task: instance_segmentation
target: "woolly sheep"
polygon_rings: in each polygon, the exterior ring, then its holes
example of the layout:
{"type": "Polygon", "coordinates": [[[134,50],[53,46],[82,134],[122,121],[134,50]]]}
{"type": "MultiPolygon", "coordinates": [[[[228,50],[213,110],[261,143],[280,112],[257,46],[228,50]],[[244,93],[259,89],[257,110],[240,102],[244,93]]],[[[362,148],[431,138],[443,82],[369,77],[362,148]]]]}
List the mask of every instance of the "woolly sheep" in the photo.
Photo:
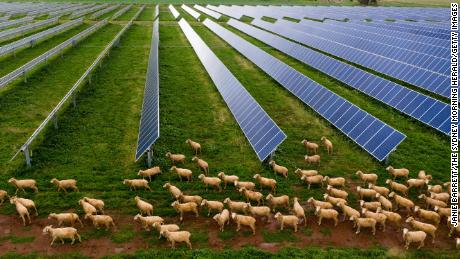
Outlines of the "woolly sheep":
{"type": "Polygon", "coordinates": [[[260,205],[261,200],[263,204],[263,197],[262,193],[254,191],[247,190],[245,187],[243,187],[239,189],[239,192],[245,196],[248,203],[249,202],[252,200],[257,202],[257,205],[260,205]]]}
{"type": "Polygon", "coordinates": [[[33,192],[38,192],[38,189],[36,185],[36,181],[32,179],[30,179],[18,180],[14,178],[10,178],[7,182],[16,187],[16,190],[15,195],[17,194],[18,190],[22,190],[25,194],[25,190],[23,189],[32,189],[35,191],[33,192]]]}
{"type": "Polygon", "coordinates": [[[73,227],[76,221],[78,221],[80,224],[82,228],[83,226],[83,224],[76,213],[51,213],[50,215],[49,213],[48,219],[54,219],[58,221],[58,226],[60,226],[64,223],[68,223],[69,224],[73,227]]]}
{"type": "Polygon", "coordinates": [[[225,204],[227,204],[230,210],[230,212],[237,212],[244,213],[245,211],[246,202],[237,201],[233,201],[229,198],[228,197],[222,202],[225,204]]]}
{"type": "Polygon", "coordinates": [[[38,212],[35,204],[34,201],[33,201],[29,199],[16,197],[17,196],[12,196],[14,197],[9,198],[14,201],[13,202],[17,200],[19,202],[23,205],[30,211],[33,209],[35,212],[35,216],[38,216],[38,212]]]}
{"type": "Polygon", "coordinates": [[[412,209],[414,208],[414,203],[410,200],[399,195],[393,192],[391,192],[388,197],[393,198],[394,198],[395,204],[396,204],[395,208],[396,212],[400,206],[406,208],[406,209],[410,215],[412,209]]]}
{"type": "Polygon", "coordinates": [[[97,211],[95,207],[89,203],[85,201],[82,198],[81,200],[80,198],[79,203],[82,207],[82,208],[85,213],[85,215],[88,215],[97,214],[97,211]]]}
{"type": "Polygon", "coordinates": [[[420,242],[420,244],[417,249],[419,249],[424,246],[424,241],[426,238],[426,233],[422,231],[410,231],[406,228],[404,228],[403,231],[403,238],[405,242],[405,246],[406,250],[409,248],[410,244],[416,242],[420,242]]]}
{"type": "Polygon", "coordinates": [[[408,195],[408,187],[403,184],[401,184],[389,179],[387,179],[386,182],[386,184],[388,184],[392,190],[392,191],[396,191],[406,196],[408,195]]]}
{"type": "Polygon", "coordinates": [[[281,206],[283,206],[290,207],[289,198],[289,196],[285,195],[280,196],[276,197],[271,194],[266,195],[266,199],[268,203],[275,213],[276,211],[276,207],[281,206]]]}
{"type": "Polygon", "coordinates": [[[23,222],[24,227],[26,224],[25,216],[26,217],[27,217],[29,221],[29,224],[31,224],[31,221],[29,212],[27,208],[21,203],[16,199],[11,199],[10,197],[10,202],[11,204],[15,204],[16,210],[18,213],[23,222]]]}
{"type": "Polygon", "coordinates": [[[203,199],[201,196],[195,195],[192,196],[186,195],[181,194],[179,197],[179,201],[183,203],[192,202],[196,203],[198,207],[199,206],[200,206],[203,199]]]}
{"type": "Polygon", "coordinates": [[[372,189],[368,189],[357,186],[356,189],[358,193],[361,200],[365,198],[367,198],[374,199],[377,193],[376,191],[372,189]]]}
{"type": "Polygon", "coordinates": [[[341,198],[346,200],[348,196],[348,193],[345,191],[338,189],[334,188],[330,185],[327,186],[327,191],[329,194],[330,195],[337,198],[341,198]]]}
{"type": "Polygon", "coordinates": [[[224,183],[224,189],[226,189],[228,183],[234,184],[235,182],[239,181],[239,177],[235,175],[225,175],[225,173],[223,172],[219,172],[217,176],[222,179],[222,180],[224,183]]]}
{"type": "Polygon", "coordinates": [[[161,170],[159,166],[157,166],[144,170],[139,170],[138,175],[138,176],[142,176],[142,177],[144,180],[147,176],[149,179],[150,182],[152,177],[153,176],[157,175],[161,173],[161,170]]]}
{"type": "Polygon", "coordinates": [[[426,195],[422,194],[417,197],[420,199],[424,199],[426,204],[426,208],[434,208],[436,206],[444,208],[448,206],[447,205],[445,202],[428,197],[426,195]]]}
{"type": "Polygon", "coordinates": [[[207,190],[209,185],[213,186],[218,189],[219,192],[223,191],[222,190],[221,185],[220,187],[221,181],[222,180],[216,177],[208,177],[203,174],[201,174],[197,177],[205,184],[206,191],[207,190]]]}
{"type": "Polygon", "coordinates": [[[0,205],[1,205],[3,204],[5,199],[8,198],[8,195],[6,191],[2,190],[0,190],[0,205]]]}
{"type": "Polygon", "coordinates": [[[105,205],[103,200],[86,197],[83,197],[83,200],[87,202],[92,205],[103,214],[104,214],[104,210],[103,210],[105,205]]]}
{"type": "Polygon", "coordinates": [[[450,194],[446,192],[442,193],[430,193],[430,198],[431,198],[448,203],[450,199],[450,194]]]}
{"type": "Polygon", "coordinates": [[[315,164],[318,166],[316,167],[320,167],[320,163],[321,157],[319,155],[315,155],[311,156],[305,155],[304,158],[305,161],[308,165],[315,164]]]}
{"type": "Polygon", "coordinates": [[[341,177],[330,178],[329,176],[325,176],[323,179],[323,181],[330,185],[334,187],[345,187],[345,182],[346,184],[345,178],[341,177]]]}
{"type": "Polygon", "coordinates": [[[165,189],[168,189],[169,193],[170,192],[174,199],[178,199],[179,197],[182,193],[180,189],[173,185],[172,185],[168,182],[163,185],[164,190],[165,189]]]}
{"type": "Polygon", "coordinates": [[[447,182],[442,185],[445,187],[447,187],[448,191],[448,193],[451,193],[451,182],[447,182]]]}
{"type": "Polygon", "coordinates": [[[183,221],[183,214],[187,212],[194,212],[197,218],[199,216],[197,208],[197,204],[193,202],[182,203],[182,204],[177,201],[176,201],[171,204],[171,205],[176,211],[180,213],[180,221],[183,221]]]}
{"type": "Polygon", "coordinates": [[[278,222],[280,225],[280,230],[283,230],[285,225],[291,226],[294,228],[294,232],[297,232],[298,229],[299,219],[297,216],[291,215],[284,215],[279,212],[275,214],[274,217],[278,222]]]}
{"type": "Polygon", "coordinates": [[[434,207],[434,211],[435,211],[439,214],[442,219],[443,217],[447,219],[451,214],[451,209],[450,207],[444,208],[436,206],[434,207]]]}
{"type": "Polygon", "coordinates": [[[255,226],[256,220],[254,217],[250,216],[241,215],[234,213],[232,213],[232,217],[233,221],[237,224],[237,228],[236,230],[238,233],[242,225],[250,227],[253,233],[254,236],[255,234],[255,226]]]}
{"type": "Polygon", "coordinates": [[[381,203],[377,201],[371,202],[367,202],[363,200],[359,200],[360,207],[363,208],[367,208],[365,209],[375,211],[379,208],[381,208],[381,203]]]}
{"type": "Polygon", "coordinates": [[[376,196],[378,202],[380,202],[382,208],[386,209],[387,210],[392,211],[393,209],[393,205],[391,201],[389,200],[384,196],[379,193],[377,193],[376,196]]]}
{"type": "Polygon", "coordinates": [[[182,178],[186,178],[188,182],[189,181],[192,181],[192,171],[188,169],[183,168],[179,168],[175,166],[172,166],[170,169],[170,171],[175,171],[177,174],[181,182],[182,182],[182,178]]]}
{"type": "Polygon", "coordinates": [[[145,230],[150,230],[150,226],[151,226],[155,223],[163,224],[164,223],[164,219],[162,217],[156,216],[142,216],[141,214],[137,214],[134,218],[134,219],[132,220],[141,222],[142,226],[145,230]]]}
{"type": "Polygon", "coordinates": [[[269,178],[262,177],[261,175],[257,174],[256,174],[252,177],[255,179],[259,182],[260,188],[262,191],[263,187],[269,187],[273,193],[274,192],[275,192],[276,187],[277,183],[276,180],[269,178]]]}
{"type": "Polygon", "coordinates": [[[237,189],[238,190],[243,187],[244,187],[248,190],[254,190],[255,186],[256,185],[252,182],[235,181],[234,184],[237,189]]]}
{"type": "Polygon", "coordinates": [[[249,204],[248,202],[245,207],[245,211],[251,215],[255,217],[263,217],[268,222],[270,218],[271,215],[270,212],[271,211],[269,207],[265,206],[251,206],[250,202],[249,204]]]}
{"type": "Polygon", "coordinates": [[[432,180],[432,176],[430,175],[426,175],[425,171],[424,170],[420,170],[418,174],[418,178],[420,179],[427,180],[432,180]]]}
{"type": "Polygon", "coordinates": [[[293,200],[293,208],[292,210],[296,216],[300,219],[303,219],[305,225],[307,224],[307,220],[304,209],[300,204],[297,197],[294,197],[293,200]]]}
{"type": "Polygon", "coordinates": [[[369,183],[368,186],[369,189],[373,189],[374,190],[381,195],[387,197],[390,192],[390,190],[388,188],[380,186],[377,186],[371,183],[369,183]]]}
{"type": "Polygon", "coordinates": [[[352,217],[359,218],[360,216],[360,212],[351,207],[339,202],[337,205],[338,207],[342,209],[343,216],[343,220],[347,219],[345,218],[347,217],[351,218],[352,217]]]}
{"type": "Polygon", "coordinates": [[[185,142],[185,143],[190,145],[191,149],[195,151],[195,155],[198,155],[196,154],[201,153],[201,147],[200,143],[194,141],[190,139],[187,139],[185,142]]]}
{"type": "Polygon", "coordinates": [[[387,216],[386,215],[382,213],[378,213],[370,211],[365,208],[363,208],[362,211],[362,215],[367,218],[373,218],[375,219],[377,223],[381,224],[382,228],[382,230],[384,233],[386,228],[386,224],[387,216]]]}
{"type": "Polygon", "coordinates": [[[298,167],[295,171],[295,175],[296,174],[300,177],[304,176],[308,177],[309,176],[313,176],[318,175],[318,171],[316,170],[303,170],[299,168],[298,167]]]}
{"type": "Polygon", "coordinates": [[[326,147],[327,151],[328,154],[332,154],[333,152],[333,145],[331,141],[325,137],[323,137],[325,136],[321,137],[321,140],[324,146],[326,147]]]}
{"type": "Polygon", "coordinates": [[[201,207],[206,206],[208,209],[208,215],[209,217],[212,211],[222,212],[223,208],[224,210],[224,205],[222,202],[218,201],[209,201],[205,199],[203,199],[200,205],[201,207]]]}
{"type": "Polygon", "coordinates": [[[442,186],[440,185],[428,185],[427,187],[427,191],[430,192],[437,193],[441,193],[443,190],[442,186]]]}
{"type": "Polygon", "coordinates": [[[432,243],[436,242],[435,241],[435,233],[437,229],[434,225],[426,223],[421,222],[414,219],[413,217],[410,217],[406,219],[406,223],[409,223],[414,229],[419,230],[431,235],[432,237],[432,243]]]}
{"type": "Polygon", "coordinates": [[[369,183],[371,183],[375,185],[378,178],[378,176],[377,175],[372,173],[368,174],[366,174],[361,171],[357,171],[355,174],[359,176],[361,180],[364,184],[369,183]]]}
{"type": "Polygon", "coordinates": [[[196,162],[198,166],[199,166],[201,170],[203,170],[206,175],[209,173],[209,167],[208,163],[204,160],[195,156],[194,156],[191,161],[196,162]]]}
{"type": "Polygon", "coordinates": [[[396,169],[391,166],[389,166],[385,169],[393,176],[393,180],[398,177],[403,177],[408,178],[409,172],[409,170],[405,168],[396,169]]]}
{"type": "Polygon", "coordinates": [[[112,217],[111,217],[107,215],[87,215],[86,214],[85,219],[89,218],[92,222],[95,228],[99,229],[101,225],[105,226],[106,230],[109,230],[111,226],[115,228],[115,225],[113,220],[112,217]]]}
{"type": "Polygon", "coordinates": [[[414,214],[419,216],[421,218],[432,222],[437,226],[439,225],[441,218],[439,214],[433,211],[426,210],[422,209],[418,206],[415,206],[414,209],[414,214]]]}
{"type": "Polygon", "coordinates": [[[43,234],[47,234],[51,235],[52,239],[50,246],[52,246],[57,239],[61,240],[61,243],[64,244],[64,239],[70,239],[72,240],[71,245],[75,244],[75,239],[78,238],[79,242],[81,242],[81,238],[76,229],[72,227],[58,228],[54,228],[51,225],[47,226],[43,229],[43,234]]]}
{"type": "Polygon", "coordinates": [[[55,178],[53,178],[50,182],[58,187],[57,191],[59,192],[61,189],[65,191],[63,192],[67,192],[67,189],[71,189],[74,191],[78,192],[79,190],[77,186],[77,181],[73,179],[59,180],[55,178]]]}
{"type": "Polygon", "coordinates": [[[318,207],[326,209],[332,209],[333,207],[333,205],[331,203],[318,200],[316,200],[312,197],[310,197],[307,201],[307,202],[312,204],[314,208],[318,207]]]}
{"type": "Polygon", "coordinates": [[[217,222],[220,228],[220,231],[223,232],[225,224],[229,224],[230,220],[230,214],[228,210],[226,209],[223,210],[223,211],[215,215],[214,215],[213,219],[217,222]]]}
{"type": "Polygon", "coordinates": [[[306,149],[310,151],[313,151],[314,154],[317,154],[317,151],[319,147],[319,145],[313,142],[309,142],[309,141],[305,139],[303,140],[302,140],[301,144],[303,144],[306,149]]]}
{"type": "Polygon", "coordinates": [[[283,176],[286,178],[288,177],[288,169],[286,167],[278,165],[274,160],[273,160],[269,162],[269,164],[272,168],[274,172],[283,176]]]}
{"type": "Polygon", "coordinates": [[[167,230],[165,230],[161,232],[161,235],[165,236],[166,239],[170,242],[171,242],[171,247],[174,248],[175,248],[175,243],[185,242],[188,246],[191,250],[192,249],[192,245],[190,241],[190,239],[191,233],[187,231],[179,231],[171,232],[167,230]]]}
{"type": "Polygon", "coordinates": [[[380,208],[378,208],[376,212],[384,214],[387,218],[386,222],[391,222],[395,223],[399,228],[401,226],[402,216],[397,213],[385,210],[383,210],[380,208]]]}
{"type": "Polygon", "coordinates": [[[321,175],[316,175],[314,176],[303,176],[302,175],[301,180],[308,184],[308,189],[310,189],[312,183],[313,184],[320,184],[322,189],[323,185],[323,176],[321,175]]]}
{"type": "Polygon", "coordinates": [[[321,225],[321,222],[323,218],[330,219],[334,220],[334,226],[337,226],[338,222],[338,213],[336,210],[332,209],[322,209],[320,206],[316,207],[315,214],[318,218],[318,225],[321,225]]]}
{"type": "Polygon", "coordinates": [[[357,231],[354,233],[359,235],[361,228],[371,228],[372,230],[372,234],[375,235],[376,231],[376,220],[372,218],[362,218],[358,216],[351,216],[349,220],[354,222],[354,227],[357,227],[357,231]]]}
{"type": "Polygon", "coordinates": [[[181,154],[172,154],[171,152],[167,152],[165,156],[169,158],[171,160],[172,164],[174,164],[178,162],[183,163],[185,162],[185,157],[186,159],[185,155],[181,154]]]}
{"type": "Polygon", "coordinates": [[[174,224],[162,224],[158,222],[154,222],[151,226],[159,232],[159,236],[158,239],[160,239],[162,235],[162,232],[167,231],[165,230],[172,232],[179,231],[180,229],[180,227],[178,225],[174,224]]]}
{"type": "Polygon", "coordinates": [[[324,200],[332,204],[333,205],[337,206],[338,203],[342,203],[346,205],[349,203],[345,200],[345,199],[333,197],[327,194],[324,194],[323,196],[324,200]]]}
{"type": "Polygon", "coordinates": [[[153,213],[153,205],[147,202],[142,200],[139,196],[135,196],[134,200],[139,210],[141,215],[146,214],[149,216],[151,216],[153,213]]]}
{"type": "Polygon", "coordinates": [[[427,185],[428,181],[429,180],[419,179],[408,179],[407,182],[408,189],[409,189],[413,187],[418,188],[419,190],[427,185]]]}
{"type": "Polygon", "coordinates": [[[123,183],[124,185],[128,185],[130,188],[130,190],[132,190],[136,191],[136,188],[144,187],[142,188],[147,189],[151,191],[152,191],[148,184],[148,181],[144,179],[124,179],[123,183]]]}

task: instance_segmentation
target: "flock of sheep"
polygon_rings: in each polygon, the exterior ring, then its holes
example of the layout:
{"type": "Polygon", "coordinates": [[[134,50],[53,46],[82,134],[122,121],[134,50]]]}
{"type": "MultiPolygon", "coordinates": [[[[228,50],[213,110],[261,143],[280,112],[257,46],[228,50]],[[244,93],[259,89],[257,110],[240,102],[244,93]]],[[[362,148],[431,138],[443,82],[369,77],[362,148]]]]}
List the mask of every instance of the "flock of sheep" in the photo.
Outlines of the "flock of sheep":
{"type": "MultiPolygon", "coordinates": [[[[364,186],[356,186],[355,191],[359,198],[359,209],[349,206],[348,201],[349,193],[343,189],[348,185],[345,178],[324,176],[313,170],[296,169],[295,173],[308,189],[313,185],[326,186],[322,201],[310,197],[306,203],[312,206],[320,226],[323,219],[334,221],[335,227],[339,222],[339,214],[343,215],[342,221],[351,220],[358,235],[363,228],[369,228],[374,236],[379,226],[384,233],[387,224],[389,223],[400,229],[403,222],[402,209],[406,217],[404,221],[410,225],[412,229],[404,228],[402,232],[406,250],[413,243],[419,243],[418,248],[423,247],[428,234],[434,242],[438,228],[445,218],[449,230],[449,237],[460,234],[460,227],[453,227],[450,223],[450,182],[439,185],[429,185],[433,178],[421,170],[416,178],[409,179],[409,170],[402,168],[397,169],[390,166],[386,168],[392,179],[385,180],[386,186],[376,186],[378,175],[355,172],[364,186]],[[407,197],[411,188],[418,189],[419,193],[418,199],[425,202],[425,210],[407,197]],[[396,182],[401,178],[405,178],[405,183],[396,182]]],[[[305,209],[296,196],[291,198],[287,195],[275,196],[277,184],[276,180],[256,174],[252,177],[257,182],[241,181],[237,175],[228,175],[220,171],[216,177],[209,176],[209,167],[206,161],[198,157],[202,146],[197,142],[188,139],[187,142],[196,154],[192,159],[204,173],[197,176],[206,189],[211,187],[220,192],[230,184],[241,194],[243,201],[237,201],[226,198],[222,201],[208,200],[196,195],[186,195],[179,188],[168,182],[162,186],[172,195],[173,201],[171,205],[178,213],[182,222],[185,213],[192,213],[198,218],[200,208],[206,208],[210,217],[211,213],[221,232],[232,220],[236,225],[236,231],[240,230],[241,226],[249,227],[255,235],[257,220],[269,221],[273,218],[277,221],[281,230],[290,226],[296,233],[300,224],[307,225],[307,219],[305,209]],[[256,190],[256,182],[261,191],[265,188],[272,192],[265,196],[256,190]],[[293,214],[287,215],[276,211],[280,208],[286,208],[293,214]]],[[[134,221],[139,221],[145,230],[152,228],[158,231],[160,237],[165,237],[174,249],[176,243],[185,243],[192,249],[190,238],[192,233],[180,229],[177,224],[166,224],[163,218],[153,215],[153,205],[137,196],[133,199],[140,212],[134,217],[134,221]]],[[[76,213],[51,213],[48,219],[57,221],[58,227],[46,226],[43,231],[52,237],[51,246],[57,240],[71,239],[73,244],[76,239],[82,241],[74,226],[76,222],[84,226],[76,213]],[[72,227],[60,227],[64,224],[70,224],[72,227]]],[[[79,202],[85,214],[84,219],[91,221],[96,228],[103,227],[109,229],[116,226],[111,216],[104,215],[104,201],[84,196],[79,202]]],[[[161,173],[161,168],[157,166],[146,170],[139,170],[138,175],[143,179],[126,179],[122,182],[132,190],[142,189],[150,190],[149,183],[153,177],[161,173]]],[[[24,225],[26,225],[26,217],[31,224],[30,214],[32,210],[38,215],[36,207],[32,200],[12,196],[9,200],[14,205],[24,225]]],[[[176,173],[180,181],[192,181],[192,170],[178,167],[177,164],[185,162],[185,155],[168,153],[165,155],[171,160],[172,166],[170,170],[176,173]]],[[[312,155],[305,155],[305,161],[308,165],[315,164],[319,167],[321,158],[317,153],[320,145],[303,139],[302,143],[312,155]]],[[[7,182],[16,187],[16,195],[19,190],[31,189],[38,193],[36,181],[31,179],[21,180],[12,178],[7,182]]],[[[60,180],[54,178],[50,182],[57,186],[57,191],[73,190],[78,192],[77,181],[72,179],[60,180]]],[[[269,164],[275,173],[287,178],[289,169],[271,160],[269,164]]],[[[333,151],[333,143],[323,136],[321,141],[330,155],[333,151]]],[[[0,190],[0,206],[8,196],[6,191],[0,190]]],[[[460,249],[460,236],[455,239],[457,249],[460,249]]]]}

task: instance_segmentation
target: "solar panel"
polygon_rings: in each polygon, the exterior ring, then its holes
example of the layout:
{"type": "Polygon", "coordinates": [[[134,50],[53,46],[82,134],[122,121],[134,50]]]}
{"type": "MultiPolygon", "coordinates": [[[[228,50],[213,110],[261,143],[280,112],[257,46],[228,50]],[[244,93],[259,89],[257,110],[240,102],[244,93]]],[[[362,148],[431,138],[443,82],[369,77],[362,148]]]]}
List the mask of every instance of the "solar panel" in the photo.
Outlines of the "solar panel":
{"type": "Polygon", "coordinates": [[[170,4],[168,7],[174,18],[176,19],[178,18],[180,14],[179,13],[175,8],[174,6],[170,4]]]}
{"type": "Polygon", "coordinates": [[[160,12],[159,7],[159,6],[158,3],[155,7],[154,18],[155,20],[157,16],[158,16],[160,12]]]}
{"type": "Polygon", "coordinates": [[[0,41],[4,41],[22,34],[22,35],[31,31],[37,30],[39,28],[45,27],[49,25],[54,24],[58,22],[58,18],[51,18],[46,20],[40,21],[30,24],[25,25],[17,28],[13,28],[8,30],[2,31],[0,31],[0,41]]]}
{"type": "Polygon", "coordinates": [[[195,4],[193,7],[198,10],[214,18],[215,19],[220,19],[221,15],[220,13],[219,15],[219,13],[212,10],[206,8],[199,5],[195,4]]]}
{"type": "Polygon", "coordinates": [[[182,3],[181,8],[189,14],[194,18],[197,20],[199,19],[200,15],[201,14],[191,8],[184,4],[183,5],[182,3]]]}
{"type": "Polygon", "coordinates": [[[32,16],[27,16],[29,17],[20,18],[22,19],[9,20],[5,22],[0,23],[0,29],[2,29],[9,28],[9,27],[22,24],[32,21],[35,18],[32,16]]]}
{"type": "Polygon", "coordinates": [[[357,23],[368,26],[382,28],[403,32],[409,33],[417,35],[422,35],[428,37],[437,38],[447,40],[451,39],[450,38],[450,34],[445,32],[435,32],[423,30],[415,28],[412,28],[408,26],[400,26],[390,23],[386,22],[384,23],[366,22],[362,22],[358,21],[357,23]]]}
{"type": "Polygon", "coordinates": [[[269,75],[289,91],[318,113],[379,161],[384,160],[405,139],[405,135],[396,130],[324,87],[252,44],[214,22],[206,19],[203,24],[269,75]]]}
{"type": "Polygon", "coordinates": [[[281,130],[244,87],[211,50],[184,19],[180,19],[179,25],[217,88],[222,97],[226,103],[255,152],[259,160],[263,161],[275,151],[278,145],[282,143],[286,137],[285,133],[281,130]]]}
{"type": "Polygon", "coordinates": [[[251,36],[312,67],[317,69],[358,90],[430,126],[446,134],[450,134],[450,105],[424,95],[395,83],[372,74],[301,45],[290,41],[278,36],[233,19],[229,19],[228,24],[237,29],[251,36]],[[415,117],[417,110],[422,103],[415,100],[424,100],[428,108],[424,110],[426,112],[415,117]],[[411,102],[415,102],[413,106],[411,102]]]}
{"type": "Polygon", "coordinates": [[[91,19],[94,19],[99,17],[103,15],[116,9],[121,5],[119,4],[111,6],[110,6],[106,8],[96,12],[95,13],[91,15],[91,19]]]}

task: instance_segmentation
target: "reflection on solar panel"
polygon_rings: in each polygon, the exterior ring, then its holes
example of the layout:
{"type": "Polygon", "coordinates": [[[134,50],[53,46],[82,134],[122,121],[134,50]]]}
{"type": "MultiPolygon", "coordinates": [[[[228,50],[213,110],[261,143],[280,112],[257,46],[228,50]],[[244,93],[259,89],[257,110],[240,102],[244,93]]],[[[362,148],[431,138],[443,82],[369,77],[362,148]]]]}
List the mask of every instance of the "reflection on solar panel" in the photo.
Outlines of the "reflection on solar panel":
{"type": "Polygon", "coordinates": [[[203,24],[228,43],[234,48],[264,71],[289,91],[318,113],[378,160],[382,162],[405,138],[406,136],[339,96],[277,59],[233,33],[214,22],[206,19],[203,24]]]}
{"type": "Polygon", "coordinates": [[[200,13],[199,13],[191,8],[187,6],[184,3],[183,5],[182,3],[181,8],[189,14],[194,18],[198,20],[200,16],[200,13]]]}
{"type": "Polygon", "coordinates": [[[176,19],[178,18],[180,14],[179,13],[175,8],[174,6],[170,4],[168,7],[174,18],[176,19]]]}
{"type": "Polygon", "coordinates": [[[137,146],[135,157],[136,162],[146,151],[149,150],[154,143],[159,137],[160,132],[159,127],[160,127],[159,118],[159,82],[158,59],[159,33],[159,19],[156,19],[153,26],[152,39],[147,73],[144,94],[139,130],[137,146]]]}
{"type": "Polygon", "coordinates": [[[235,28],[293,57],[310,66],[319,70],[356,89],[378,100],[383,102],[404,113],[446,134],[450,134],[450,105],[446,104],[435,99],[406,88],[391,81],[384,79],[318,52],[270,33],[233,19],[229,19],[228,24],[235,28]]]}
{"type": "Polygon", "coordinates": [[[215,19],[220,19],[221,16],[222,15],[212,10],[206,8],[199,5],[194,5],[193,7],[198,10],[214,18],[215,19]]]}
{"type": "Polygon", "coordinates": [[[258,157],[262,161],[275,151],[278,145],[282,143],[286,137],[284,133],[275,123],[262,108],[211,50],[184,19],[180,19],[179,24],[182,30],[220,93],[258,157]]]}

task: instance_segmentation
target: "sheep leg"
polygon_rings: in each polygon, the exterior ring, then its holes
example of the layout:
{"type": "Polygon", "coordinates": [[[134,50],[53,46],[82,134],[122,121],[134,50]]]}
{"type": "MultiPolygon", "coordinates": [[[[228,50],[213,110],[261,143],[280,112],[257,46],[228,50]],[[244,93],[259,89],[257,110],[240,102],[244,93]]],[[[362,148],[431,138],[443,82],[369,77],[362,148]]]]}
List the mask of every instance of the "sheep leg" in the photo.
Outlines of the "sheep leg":
{"type": "Polygon", "coordinates": [[[61,237],[60,236],[61,244],[64,244],[64,239],[61,237]]]}
{"type": "Polygon", "coordinates": [[[335,222],[334,226],[337,226],[338,222],[338,218],[334,218],[334,222],[335,222]]]}
{"type": "Polygon", "coordinates": [[[405,247],[406,250],[408,250],[410,243],[410,242],[406,240],[405,247]]]}
{"type": "Polygon", "coordinates": [[[19,189],[17,187],[15,194],[16,196],[19,189]]]}
{"type": "Polygon", "coordinates": [[[359,234],[360,233],[360,229],[361,227],[362,226],[358,225],[357,230],[355,233],[355,234],[359,234]]]}
{"type": "Polygon", "coordinates": [[[199,215],[198,210],[196,209],[194,211],[197,218],[199,215]]]}
{"type": "Polygon", "coordinates": [[[72,240],[71,244],[72,246],[75,242],[75,237],[73,235],[71,239],[72,240]]]}
{"type": "Polygon", "coordinates": [[[35,216],[38,216],[38,212],[36,206],[33,206],[33,207],[35,211],[35,216]]]}
{"type": "Polygon", "coordinates": [[[175,241],[173,240],[171,240],[171,246],[174,250],[175,246],[175,241]]]}
{"type": "Polygon", "coordinates": [[[240,222],[237,222],[237,227],[236,232],[239,232],[240,228],[240,222]]]}
{"type": "Polygon", "coordinates": [[[432,243],[435,243],[435,233],[430,234],[432,235],[432,243]]]}
{"type": "Polygon", "coordinates": [[[21,218],[23,222],[23,225],[26,226],[26,224],[25,219],[23,215],[20,215],[21,218]]]}
{"type": "Polygon", "coordinates": [[[56,239],[56,237],[52,237],[52,241],[50,245],[51,246],[53,246],[54,242],[56,239]]]}
{"type": "Polygon", "coordinates": [[[424,241],[423,239],[420,243],[420,244],[417,249],[419,249],[424,246],[424,241]]]}
{"type": "Polygon", "coordinates": [[[186,242],[189,248],[192,249],[192,245],[190,241],[188,239],[186,242]]]}
{"type": "Polygon", "coordinates": [[[255,226],[253,225],[251,225],[251,230],[252,228],[253,235],[255,235],[255,226]]]}
{"type": "Polygon", "coordinates": [[[307,224],[307,219],[305,215],[303,216],[304,220],[304,226],[308,225],[307,224]]]}
{"type": "Polygon", "coordinates": [[[284,228],[284,222],[281,222],[280,230],[283,230],[284,228]]]}
{"type": "Polygon", "coordinates": [[[318,225],[321,225],[322,217],[319,217],[318,225]]]}
{"type": "Polygon", "coordinates": [[[180,220],[182,223],[183,219],[183,213],[181,210],[180,215],[180,220]]]}

